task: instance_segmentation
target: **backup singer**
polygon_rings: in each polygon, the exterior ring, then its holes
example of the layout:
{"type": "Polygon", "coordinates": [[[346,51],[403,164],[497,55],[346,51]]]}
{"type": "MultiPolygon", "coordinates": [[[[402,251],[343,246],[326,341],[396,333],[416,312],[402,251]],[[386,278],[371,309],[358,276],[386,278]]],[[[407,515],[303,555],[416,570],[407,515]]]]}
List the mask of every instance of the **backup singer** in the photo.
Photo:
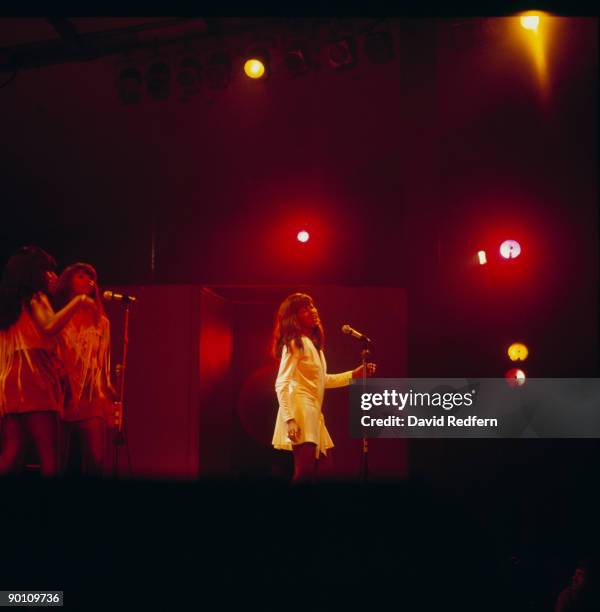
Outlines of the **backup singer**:
{"type": "Polygon", "coordinates": [[[76,435],[79,440],[83,459],[82,471],[87,475],[99,476],[102,472],[106,442],[106,433],[114,408],[115,391],[110,381],[110,324],[103,307],[95,269],[87,263],[76,263],[65,269],[58,280],[55,295],[55,305],[60,307],[78,296],[86,296],[96,304],[94,309],[80,309],[65,326],[59,338],[59,355],[65,367],[68,382],[65,393],[64,422],[65,442],[63,452],[66,461],[68,454],[70,440],[76,435]]]}
{"type": "Polygon", "coordinates": [[[60,376],[61,367],[56,355],[55,337],[82,305],[93,302],[86,296],[80,295],[71,300],[58,312],[54,311],[49,300],[50,289],[56,281],[56,261],[47,253],[34,245],[20,248],[10,259],[5,268],[0,289],[0,413],[2,424],[2,451],[0,455],[0,476],[21,469],[27,437],[32,439],[39,458],[41,475],[45,477],[57,476],[59,468],[59,421],[63,408],[63,401],[60,376]]]}
{"type": "MultiPolygon", "coordinates": [[[[327,374],[324,352],[324,332],[318,312],[310,296],[302,293],[294,293],[286,298],[279,307],[273,334],[273,355],[281,359],[275,386],[279,407],[272,443],[275,448],[293,451],[294,463],[293,482],[312,481],[324,467],[323,463],[330,460],[326,451],[334,446],[325,424],[322,407],[325,388],[347,386],[351,378],[363,376],[363,366],[338,374],[327,374]]],[[[370,362],[367,366],[367,375],[374,375],[376,366],[370,362]]]]}

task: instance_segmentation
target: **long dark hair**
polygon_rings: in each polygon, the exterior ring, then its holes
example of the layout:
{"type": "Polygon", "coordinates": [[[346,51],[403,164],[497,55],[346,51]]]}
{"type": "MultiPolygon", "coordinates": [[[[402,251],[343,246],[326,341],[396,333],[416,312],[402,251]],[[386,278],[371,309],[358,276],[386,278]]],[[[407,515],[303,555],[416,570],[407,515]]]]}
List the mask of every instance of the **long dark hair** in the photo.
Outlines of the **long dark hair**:
{"type": "Polygon", "coordinates": [[[39,247],[31,245],[19,248],[9,259],[4,270],[0,287],[0,329],[6,330],[17,321],[21,313],[23,307],[29,309],[31,299],[37,292],[42,292],[48,295],[48,282],[45,272],[56,270],[56,261],[52,256],[39,247]]]}
{"type": "MultiPolygon", "coordinates": [[[[303,293],[295,293],[288,296],[279,307],[275,322],[273,333],[272,353],[275,358],[281,357],[283,346],[287,346],[290,351],[292,347],[292,343],[302,351],[303,347],[301,340],[301,326],[298,320],[298,312],[303,307],[310,307],[314,304],[312,297],[303,293]]],[[[311,331],[310,337],[318,350],[324,349],[324,331],[322,325],[318,324],[311,331]]]]}
{"type": "Polygon", "coordinates": [[[78,262],[65,268],[59,277],[54,294],[54,298],[53,302],[56,310],[63,308],[72,298],[71,291],[71,284],[72,278],[77,271],[82,271],[89,275],[94,282],[93,292],[91,296],[96,303],[99,318],[105,316],[105,312],[101,297],[101,292],[97,280],[97,273],[94,267],[90,264],[82,262],[78,262]]]}

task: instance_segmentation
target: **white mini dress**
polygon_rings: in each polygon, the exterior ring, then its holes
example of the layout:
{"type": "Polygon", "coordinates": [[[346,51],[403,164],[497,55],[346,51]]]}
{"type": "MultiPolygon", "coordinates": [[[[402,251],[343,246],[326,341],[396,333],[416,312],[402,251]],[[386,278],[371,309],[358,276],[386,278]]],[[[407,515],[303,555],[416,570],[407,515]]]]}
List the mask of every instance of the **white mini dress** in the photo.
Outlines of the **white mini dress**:
{"type": "Polygon", "coordinates": [[[327,374],[325,357],[322,350],[318,350],[308,336],[302,336],[301,340],[304,348],[301,352],[293,343],[291,351],[284,345],[279,369],[275,385],[279,406],[272,443],[276,449],[292,450],[292,443],[287,434],[286,422],[292,418],[296,420],[300,429],[300,435],[296,443],[313,442],[316,446],[316,456],[323,454],[334,445],[325,425],[325,421],[322,411],[324,389],[350,385],[352,370],[337,374],[327,374]]]}

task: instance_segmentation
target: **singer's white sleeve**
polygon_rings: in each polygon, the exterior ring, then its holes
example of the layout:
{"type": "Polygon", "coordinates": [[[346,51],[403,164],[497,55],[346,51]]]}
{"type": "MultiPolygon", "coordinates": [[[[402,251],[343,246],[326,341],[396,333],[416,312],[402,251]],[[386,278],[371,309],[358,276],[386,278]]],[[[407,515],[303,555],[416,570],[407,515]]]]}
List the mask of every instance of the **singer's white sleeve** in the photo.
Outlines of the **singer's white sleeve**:
{"type": "Polygon", "coordinates": [[[333,388],[347,386],[349,385],[352,378],[353,371],[352,370],[341,373],[335,374],[325,374],[325,388],[333,388]]]}
{"type": "Polygon", "coordinates": [[[293,346],[291,351],[284,345],[282,352],[281,360],[275,387],[280,409],[280,413],[284,421],[286,422],[294,418],[294,415],[290,401],[290,395],[291,383],[293,383],[298,362],[300,357],[300,353],[297,347],[293,346]]]}

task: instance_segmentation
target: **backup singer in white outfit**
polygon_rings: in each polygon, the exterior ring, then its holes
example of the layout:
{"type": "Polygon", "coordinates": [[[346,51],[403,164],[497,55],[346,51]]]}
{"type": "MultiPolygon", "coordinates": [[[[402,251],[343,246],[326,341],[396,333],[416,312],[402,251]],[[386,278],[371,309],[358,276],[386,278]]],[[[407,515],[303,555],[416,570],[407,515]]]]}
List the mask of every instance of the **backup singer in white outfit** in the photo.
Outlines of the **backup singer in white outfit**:
{"type": "MultiPolygon", "coordinates": [[[[275,385],[279,406],[272,443],[275,448],[294,451],[294,481],[313,480],[317,472],[318,464],[334,445],[326,427],[322,407],[325,389],[349,385],[351,377],[362,377],[362,366],[339,374],[328,374],[323,347],[324,334],[318,313],[310,296],[300,293],[289,295],[280,306],[274,330],[273,347],[274,356],[281,358],[278,374],[275,385]]],[[[367,367],[367,375],[375,373],[375,364],[369,363],[367,367]]]]}

